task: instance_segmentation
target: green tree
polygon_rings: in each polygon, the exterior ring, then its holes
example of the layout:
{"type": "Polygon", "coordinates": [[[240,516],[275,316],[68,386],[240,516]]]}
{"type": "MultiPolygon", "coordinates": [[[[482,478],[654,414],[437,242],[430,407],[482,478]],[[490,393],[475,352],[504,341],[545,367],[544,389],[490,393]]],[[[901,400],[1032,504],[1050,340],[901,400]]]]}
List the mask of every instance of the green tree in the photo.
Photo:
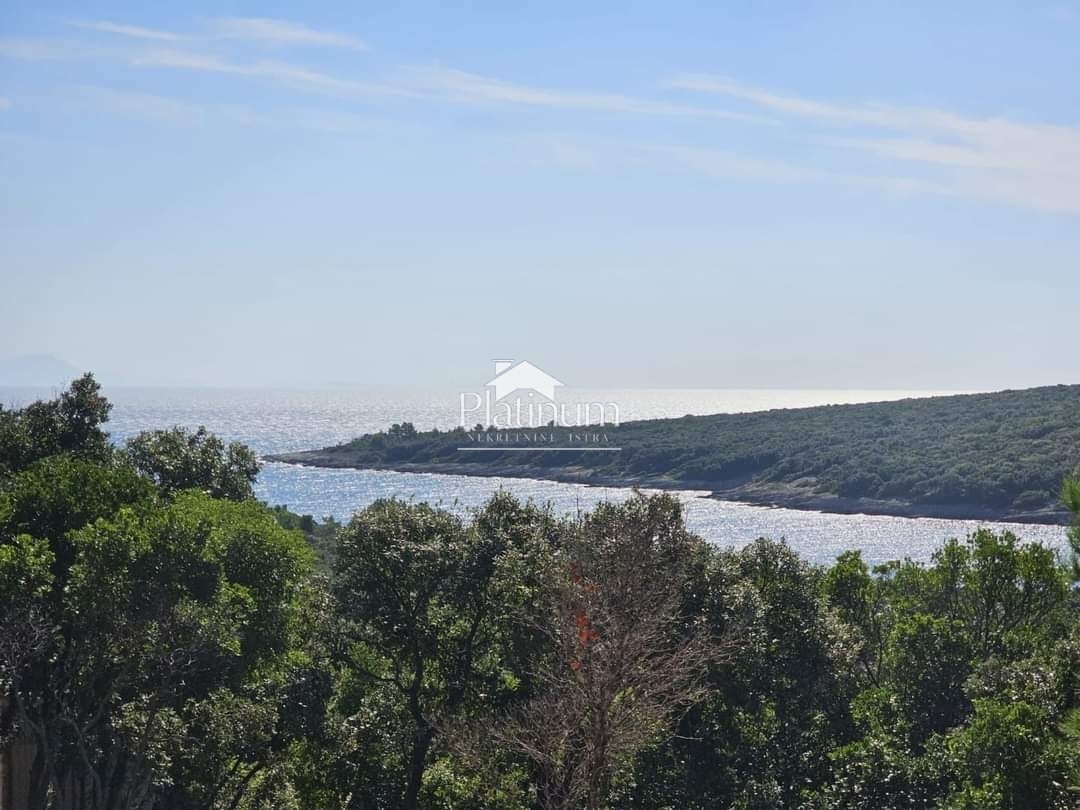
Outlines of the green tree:
{"type": "Polygon", "coordinates": [[[898,710],[904,719],[913,750],[918,754],[932,733],[942,733],[963,721],[970,710],[963,686],[971,671],[971,650],[959,621],[917,613],[899,621],[890,636],[886,657],[890,683],[896,697],[898,710]]]}
{"type": "Polygon", "coordinates": [[[72,455],[58,455],[39,460],[9,479],[0,491],[0,539],[26,534],[47,541],[54,557],[59,586],[66,584],[66,576],[73,561],[73,548],[69,533],[102,518],[110,518],[123,506],[149,507],[157,497],[153,483],[139,475],[121,456],[113,456],[105,463],[90,461],[72,455]]]}
{"type": "Polygon", "coordinates": [[[979,530],[963,540],[948,540],[927,566],[906,562],[879,567],[871,583],[854,557],[845,554],[826,575],[826,594],[862,639],[883,638],[867,621],[867,606],[875,604],[887,630],[879,657],[881,678],[852,701],[855,735],[830,753],[831,774],[813,793],[820,807],[885,808],[900,807],[1002,808],[1071,806],[1065,787],[1075,762],[1064,734],[1057,730],[1067,708],[1076,704],[1077,653],[1071,640],[1077,628],[1076,602],[1070,597],[1066,577],[1051,548],[1023,543],[1010,533],[979,530]]]}
{"type": "MultiPolygon", "coordinates": [[[[301,537],[283,530],[264,508],[253,502],[234,504],[187,492],[163,509],[122,507],[112,519],[100,519],[67,535],[74,553],[70,567],[52,578],[52,591],[35,601],[39,616],[49,630],[32,655],[6,656],[2,668],[11,675],[8,687],[17,726],[35,740],[33,808],[45,808],[50,792],[59,806],[99,810],[144,807],[168,777],[171,748],[187,734],[187,712],[221,688],[237,688],[275,657],[286,653],[292,596],[309,561],[301,537]]],[[[43,556],[44,544],[19,543],[21,566],[43,556]]]]}
{"type": "Polygon", "coordinates": [[[1020,698],[977,700],[971,723],[950,736],[947,742],[949,754],[955,761],[959,784],[941,805],[946,810],[1027,810],[1032,807],[1050,810],[1075,810],[1077,797],[1068,787],[1070,773],[1080,762],[1080,754],[1071,742],[1053,733],[1051,720],[1046,711],[1020,698]]]}
{"type": "Polygon", "coordinates": [[[546,512],[522,506],[507,495],[498,495],[467,525],[451,514],[423,504],[413,505],[394,500],[379,501],[356,515],[339,535],[335,588],[338,604],[354,642],[353,665],[360,677],[376,687],[355,708],[377,708],[407,724],[402,754],[396,770],[400,775],[401,792],[390,792],[389,801],[408,810],[418,807],[424,778],[438,734],[449,724],[513,688],[520,678],[507,671],[504,651],[517,633],[508,626],[522,601],[531,598],[537,586],[535,575],[546,567],[531,562],[544,554],[540,545],[552,520],[546,512]]]}
{"type": "Polygon", "coordinates": [[[90,459],[103,459],[110,454],[107,434],[100,428],[108,419],[111,404],[100,393],[100,387],[91,374],[87,374],[72,382],[68,389],[52,400],[37,401],[22,409],[5,410],[0,405],[0,480],[41,459],[60,454],[73,454],[90,459]]]}
{"type": "Polygon", "coordinates": [[[887,637],[891,629],[893,616],[889,602],[891,581],[888,575],[899,566],[889,565],[878,568],[873,577],[859,550],[852,550],[841,554],[825,574],[822,583],[822,592],[828,602],[838,613],[842,621],[855,630],[858,653],[859,676],[862,686],[879,686],[882,681],[882,668],[887,637]]]}
{"type": "Polygon", "coordinates": [[[950,539],[933,557],[933,567],[928,571],[927,611],[956,620],[964,630],[974,654],[980,658],[1008,652],[1011,647],[1029,645],[1052,628],[1060,631],[1062,622],[1067,621],[1068,583],[1053,549],[1037,544],[1024,544],[1012,533],[980,529],[963,540],[950,539]]]}
{"type": "Polygon", "coordinates": [[[127,450],[136,468],[151,477],[163,492],[170,495],[183,489],[198,489],[214,497],[241,500],[253,497],[252,486],[258,474],[259,466],[256,456],[249,448],[238,442],[225,443],[202,426],[192,433],[180,427],[170,429],[144,432],[127,442],[127,450]]]}
{"type": "MultiPolygon", "coordinates": [[[[182,490],[193,487],[240,500],[248,497],[255,469],[253,454],[237,444],[229,448],[204,431],[189,437],[176,430],[144,435],[134,446],[141,472],[128,454],[112,450],[100,428],[111,407],[88,376],[55,400],[0,413],[0,685],[4,699],[0,726],[0,745],[17,736],[34,744],[31,806],[76,808],[168,806],[174,808],[235,807],[260,795],[274,807],[292,745],[321,739],[322,708],[329,692],[324,653],[313,651],[312,636],[327,608],[297,616],[302,592],[320,592],[319,584],[305,581],[308,555],[298,534],[281,529],[274,517],[252,501],[236,507],[182,490]],[[176,501],[162,507],[161,493],[176,501]]],[[[300,528],[316,529],[313,521],[295,518],[300,528]]]]}
{"type": "Polygon", "coordinates": [[[1068,534],[1068,539],[1072,555],[1071,560],[1073,580],[1080,580],[1080,475],[1075,474],[1064,481],[1061,496],[1062,500],[1072,514],[1073,521],[1068,534]]]}
{"type": "MultiPolygon", "coordinates": [[[[300,534],[281,527],[271,511],[249,499],[239,504],[180,488],[180,477],[169,478],[167,501],[153,479],[139,472],[128,455],[111,449],[100,427],[110,408],[88,375],[57,399],[0,414],[0,650],[0,688],[5,696],[0,743],[17,735],[33,743],[30,807],[93,810],[152,807],[235,807],[250,785],[248,777],[283,759],[290,740],[311,737],[328,689],[310,639],[317,624],[310,613],[299,631],[301,594],[318,587],[306,585],[311,556],[300,534]]],[[[202,465],[182,465],[190,483],[240,498],[250,493],[249,451],[238,447],[231,453],[205,433],[195,442],[202,465]]],[[[147,472],[168,462],[154,452],[173,445],[140,444],[147,472]]]]}

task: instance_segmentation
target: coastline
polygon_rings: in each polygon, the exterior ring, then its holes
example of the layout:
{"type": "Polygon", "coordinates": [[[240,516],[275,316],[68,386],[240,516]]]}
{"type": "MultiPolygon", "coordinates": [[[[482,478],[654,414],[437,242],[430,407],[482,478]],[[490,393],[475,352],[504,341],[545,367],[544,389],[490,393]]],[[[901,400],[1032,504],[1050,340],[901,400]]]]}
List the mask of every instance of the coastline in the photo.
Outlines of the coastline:
{"type": "Polygon", "coordinates": [[[862,499],[815,492],[789,485],[746,481],[697,481],[645,476],[628,478],[600,475],[586,468],[545,471],[535,467],[501,467],[497,470],[478,469],[478,464],[435,462],[428,463],[364,464],[346,463],[315,450],[265,455],[262,461],[328,469],[349,469],[454,475],[487,478],[495,477],[527,479],[619,488],[642,488],[664,490],[700,491],[717,500],[804,511],[849,515],[857,514],[915,518],[930,518],[1053,525],[1069,525],[1069,515],[1065,510],[1018,513],[1008,510],[969,504],[915,504],[904,501],[862,499]]]}

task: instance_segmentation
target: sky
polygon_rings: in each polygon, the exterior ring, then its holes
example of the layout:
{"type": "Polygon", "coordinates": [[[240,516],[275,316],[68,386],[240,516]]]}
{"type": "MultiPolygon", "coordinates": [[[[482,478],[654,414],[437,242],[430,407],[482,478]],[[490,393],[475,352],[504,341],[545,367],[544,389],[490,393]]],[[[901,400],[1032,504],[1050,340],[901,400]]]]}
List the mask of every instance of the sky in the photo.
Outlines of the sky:
{"type": "Polygon", "coordinates": [[[8,2],[0,8],[0,355],[46,353],[124,384],[269,386],[357,384],[450,388],[483,384],[493,358],[529,359],[570,386],[991,389],[1080,382],[1076,329],[1080,276],[1080,3],[680,2],[260,3],[8,2]]]}

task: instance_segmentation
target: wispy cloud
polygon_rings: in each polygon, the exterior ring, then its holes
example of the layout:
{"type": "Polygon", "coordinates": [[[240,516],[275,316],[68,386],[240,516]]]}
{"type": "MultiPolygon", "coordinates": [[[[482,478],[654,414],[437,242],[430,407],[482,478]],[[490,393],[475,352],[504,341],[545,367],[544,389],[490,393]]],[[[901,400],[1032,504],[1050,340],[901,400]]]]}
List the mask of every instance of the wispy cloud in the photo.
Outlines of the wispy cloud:
{"type": "Polygon", "coordinates": [[[887,175],[857,175],[838,170],[803,165],[791,160],[758,156],[728,149],[642,142],[618,138],[584,137],[564,134],[556,135],[533,134],[511,140],[527,158],[539,164],[562,168],[598,170],[684,172],[717,180],[752,181],[780,184],[824,183],[896,194],[947,194],[948,190],[928,182],[887,175]]]}
{"type": "Polygon", "coordinates": [[[76,89],[78,99],[100,111],[121,116],[175,124],[191,124],[203,118],[203,111],[201,107],[185,102],[155,94],[91,86],[84,86],[76,89]]]}
{"type": "Polygon", "coordinates": [[[835,178],[823,170],[805,167],[783,160],[758,157],[728,150],[674,145],[643,144],[635,147],[640,153],[662,162],[716,178],[743,180],[748,179],[787,183],[798,182],[815,182],[835,178]]]}
{"type": "MultiPolygon", "coordinates": [[[[723,76],[697,73],[679,74],[652,93],[609,92],[589,87],[554,87],[475,73],[446,66],[388,66],[363,76],[310,67],[295,59],[261,59],[256,51],[271,47],[312,47],[362,50],[365,44],[351,34],[322,30],[297,22],[262,17],[220,17],[194,21],[183,33],[106,20],[66,20],[68,26],[129,41],[110,44],[89,35],[73,41],[0,38],[0,56],[33,61],[99,58],[143,67],[230,76],[347,101],[394,98],[414,104],[437,103],[574,112],[582,135],[599,115],[677,118],[698,122],[691,144],[639,145],[623,152],[623,157],[715,177],[748,178],[778,182],[826,182],[907,193],[944,195],[1080,216],[1080,126],[1022,121],[1013,116],[964,114],[930,107],[838,101],[764,89],[723,76]],[[734,123],[769,127],[769,138],[729,146],[734,123]]],[[[154,95],[98,96],[100,109],[176,122],[192,120],[197,113],[154,95]]],[[[336,110],[321,118],[310,117],[310,128],[345,132],[364,126],[366,119],[349,119],[350,110],[336,110]]],[[[560,142],[557,159],[564,165],[594,166],[593,149],[560,142]]],[[[255,108],[243,116],[260,116],[255,108]]]]}
{"type": "Polygon", "coordinates": [[[514,83],[446,67],[414,67],[400,71],[398,78],[404,85],[430,95],[441,96],[461,103],[502,103],[576,110],[661,115],[689,116],[744,121],[761,121],[760,116],[642,99],[624,95],[573,90],[556,90],[514,83]]]}
{"type": "Polygon", "coordinates": [[[1051,211],[1080,214],[1080,127],[1021,122],[1001,117],[973,117],[931,108],[878,104],[842,104],[771,92],[739,83],[726,77],[686,73],[669,82],[671,87],[713,94],[743,101],[801,123],[800,135],[806,139],[840,149],[856,151],[895,164],[919,164],[932,173],[927,184],[942,193],[1051,211]]]}
{"type": "Polygon", "coordinates": [[[0,57],[29,61],[59,61],[80,58],[97,53],[96,49],[84,45],[80,43],[74,43],[61,40],[20,38],[0,38],[0,57]]]}
{"type": "Polygon", "coordinates": [[[294,88],[341,96],[405,96],[417,99],[444,100],[461,104],[499,104],[573,110],[665,116],[685,116],[747,122],[762,122],[762,116],[641,99],[625,95],[566,90],[555,90],[514,83],[446,67],[407,67],[375,80],[344,78],[291,63],[278,61],[234,62],[213,54],[187,50],[165,49],[141,52],[131,59],[134,64],[268,79],[294,88]]]}
{"type": "Polygon", "coordinates": [[[341,78],[290,63],[275,61],[259,61],[246,63],[229,61],[215,55],[181,50],[152,50],[135,55],[131,61],[135,65],[167,68],[224,74],[265,79],[291,87],[332,95],[347,96],[362,96],[400,94],[401,90],[383,82],[341,78]]]}
{"type": "Polygon", "coordinates": [[[64,21],[66,25],[80,29],[142,40],[176,43],[199,40],[234,40],[278,46],[292,45],[299,46],[319,46],[361,50],[367,49],[364,43],[354,36],[315,29],[297,22],[268,18],[233,17],[205,18],[196,32],[183,33],[105,20],[93,20],[71,19],[64,21]]]}
{"type": "Polygon", "coordinates": [[[514,161],[518,162],[522,159],[533,165],[563,169],[582,170],[595,170],[611,164],[611,153],[604,150],[595,143],[581,138],[555,134],[532,133],[525,135],[517,135],[502,139],[510,147],[509,154],[514,161]],[[606,156],[607,160],[601,159],[606,156]]]}
{"type": "Polygon", "coordinates": [[[215,109],[215,113],[219,114],[223,120],[240,126],[279,130],[294,130],[298,128],[322,133],[338,135],[350,135],[369,132],[379,125],[378,121],[366,115],[329,109],[291,107],[271,112],[256,110],[242,106],[224,105],[215,109]]]}
{"type": "Polygon", "coordinates": [[[177,42],[189,39],[187,36],[173,32],[108,21],[80,20],[64,20],[65,24],[81,29],[145,40],[177,42]]]}
{"type": "Polygon", "coordinates": [[[348,35],[314,29],[302,24],[278,19],[232,17],[205,20],[205,26],[210,35],[216,38],[258,42],[275,45],[311,45],[343,48],[357,50],[366,50],[366,45],[358,39],[348,35]]]}

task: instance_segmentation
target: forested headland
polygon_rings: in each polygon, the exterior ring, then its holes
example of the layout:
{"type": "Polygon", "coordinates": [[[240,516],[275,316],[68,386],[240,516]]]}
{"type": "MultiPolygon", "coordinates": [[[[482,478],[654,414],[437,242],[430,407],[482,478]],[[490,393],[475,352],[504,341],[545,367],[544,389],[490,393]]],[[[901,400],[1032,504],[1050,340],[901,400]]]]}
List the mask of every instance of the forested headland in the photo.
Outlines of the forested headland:
{"type": "MultiPolygon", "coordinates": [[[[528,810],[615,809],[1076,810],[1080,795],[1080,480],[1057,481],[1056,491],[1074,516],[1069,557],[1010,534],[985,530],[944,543],[928,565],[901,559],[871,569],[854,549],[827,566],[809,565],[782,542],[742,537],[721,549],[687,531],[677,498],[641,495],[570,517],[501,492],[467,516],[400,500],[380,500],[338,527],[260,503],[251,494],[259,465],[250,450],[207,433],[163,426],[115,447],[104,432],[111,406],[88,375],[55,399],[0,413],[0,755],[6,759],[6,801],[33,810],[528,810]]],[[[1045,389],[1048,398],[1075,396],[1071,389],[1045,389]]]]}
{"type": "MultiPolygon", "coordinates": [[[[1066,522],[1059,496],[1061,480],[1080,464],[1080,385],[1061,385],[1023,390],[869,403],[639,421],[596,429],[541,428],[553,437],[549,445],[579,448],[560,452],[473,452],[459,450],[476,431],[504,436],[538,431],[484,429],[419,432],[408,422],[334,447],[272,456],[271,460],[331,467],[349,467],[496,476],[520,476],[598,484],[710,490],[723,499],[828,511],[1013,520],[1023,522],[1066,522]],[[606,438],[603,446],[569,442],[569,433],[602,432],[606,438]],[[617,452],[597,452],[596,446],[621,447],[617,452]]],[[[523,446],[508,442],[484,444],[490,448],[523,446]]]]}

